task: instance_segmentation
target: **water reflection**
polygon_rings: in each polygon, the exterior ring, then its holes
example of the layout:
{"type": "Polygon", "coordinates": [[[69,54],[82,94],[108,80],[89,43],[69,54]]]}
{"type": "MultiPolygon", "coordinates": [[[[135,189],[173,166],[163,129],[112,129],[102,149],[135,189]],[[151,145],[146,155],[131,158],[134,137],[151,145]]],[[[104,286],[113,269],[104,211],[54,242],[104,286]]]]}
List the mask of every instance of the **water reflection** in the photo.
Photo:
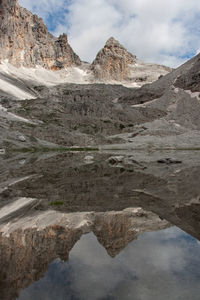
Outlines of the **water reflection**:
{"type": "MultiPolygon", "coordinates": [[[[86,159],[88,153],[68,153],[57,155],[54,153],[40,156],[24,154],[20,154],[16,157],[0,158],[0,209],[6,205],[9,205],[22,198],[29,199],[34,199],[30,205],[14,211],[10,214],[2,217],[4,222],[9,221],[17,217],[31,215],[39,211],[47,211],[51,209],[64,212],[92,212],[119,211],[129,207],[142,207],[144,210],[151,211],[199,239],[200,239],[200,187],[199,183],[200,173],[200,158],[199,151],[155,152],[143,152],[138,151],[137,153],[121,153],[118,162],[113,164],[110,163],[110,158],[119,154],[107,153],[92,153],[93,159],[89,165],[86,159]],[[182,164],[172,165],[159,164],[157,161],[164,157],[172,157],[182,162],[182,164]],[[22,159],[27,163],[21,164],[22,159]]],[[[0,213],[0,223],[2,221],[0,213]]]]}
{"type": "Polygon", "coordinates": [[[0,158],[0,300],[14,300],[20,295],[20,300],[37,299],[142,299],[198,299],[199,291],[198,284],[199,278],[199,242],[190,236],[200,239],[200,152],[182,152],[93,153],[89,164],[86,153],[45,154],[33,155],[24,153],[0,158]],[[159,164],[158,159],[172,156],[183,163],[175,165],[159,164]],[[172,224],[178,226],[169,229],[172,224]],[[151,231],[155,233],[144,233],[151,231]],[[181,231],[177,227],[188,233],[181,231]]]}
{"type": "Polygon", "coordinates": [[[77,299],[84,300],[108,299],[141,300],[172,299],[192,300],[199,299],[200,289],[200,244],[198,241],[176,227],[173,227],[168,229],[150,233],[145,233],[136,240],[131,243],[114,259],[109,256],[92,233],[82,237],[80,241],[75,245],[70,254],[69,261],[64,262],[57,258],[50,266],[44,278],[30,286],[21,293],[19,300],[42,300],[46,299],[51,300],[77,299]]]}
{"type": "Polygon", "coordinates": [[[110,257],[116,257],[131,241],[136,240],[138,236],[147,231],[154,231],[169,227],[169,223],[150,212],[147,212],[140,208],[131,208],[120,212],[92,213],[81,213],[65,214],[54,211],[49,211],[25,218],[15,219],[10,223],[2,224],[1,229],[2,234],[0,237],[0,295],[2,299],[7,300],[15,299],[23,289],[27,287],[44,276],[51,262],[59,257],[62,261],[68,260],[71,250],[84,234],[91,232],[95,234],[99,242],[106,250],[110,257]]]}

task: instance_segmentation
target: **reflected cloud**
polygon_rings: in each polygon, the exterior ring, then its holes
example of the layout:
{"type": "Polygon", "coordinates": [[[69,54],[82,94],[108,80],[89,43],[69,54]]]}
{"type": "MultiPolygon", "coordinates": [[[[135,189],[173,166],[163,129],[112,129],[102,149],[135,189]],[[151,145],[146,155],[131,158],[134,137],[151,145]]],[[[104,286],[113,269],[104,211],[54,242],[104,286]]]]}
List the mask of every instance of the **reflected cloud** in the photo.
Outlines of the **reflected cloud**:
{"type": "Polygon", "coordinates": [[[68,263],[60,260],[55,260],[51,265],[45,277],[21,293],[20,300],[46,299],[51,300],[78,299],[85,300],[91,299],[95,300],[99,299],[150,300],[186,299],[197,300],[200,292],[199,280],[200,276],[200,245],[196,240],[176,227],[171,228],[151,233],[145,233],[136,240],[131,243],[114,259],[107,255],[106,251],[98,242],[95,236],[92,233],[82,237],[80,241],[76,244],[71,252],[68,263]]]}

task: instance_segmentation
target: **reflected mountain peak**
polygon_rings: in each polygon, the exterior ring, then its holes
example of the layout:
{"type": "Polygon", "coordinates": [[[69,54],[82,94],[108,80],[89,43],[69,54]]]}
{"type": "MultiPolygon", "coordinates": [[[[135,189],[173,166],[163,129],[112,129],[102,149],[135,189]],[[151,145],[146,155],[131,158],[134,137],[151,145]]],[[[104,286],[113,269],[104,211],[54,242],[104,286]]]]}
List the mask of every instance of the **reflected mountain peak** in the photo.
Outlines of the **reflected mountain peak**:
{"type": "Polygon", "coordinates": [[[137,242],[137,237],[144,233],[164,229],[174,224],[200,240],[199,219],[200,204],[199,199],[200,156],[198,151],[190,153],[186,151],[173,153],[174,160],[184,162],[180,164],[161,164],[156,162],[164,157],[172,157],[172,152],[122,152],[117,152],[93,153],[93,158],[88,165],[87,153],[44,154],[40,155],[23,153],[12,156],[3,156],[0,160],[0,233],[0,252],[1,266],[0,275],[2,299],[7,300],[15,299],[19,294],[21,290],[44,276],[51,262],[58,258],[64,261],[68,260],[69,254],[82,235],[93,232],[99,242],[111,257],[117,259],[131,241],[137,242]]]}
{"type": "Polygon", "coordinates": [[[68,260],[70,251],[81,237],[82,235],[90,232],[94,232],[100,244],[104,246],[110,256],[114,257],[118,254],[133,240],[146,231],[153,231],[163,229],[169,227],[169,223],[161,219],[153,213],[145,211],[140,208],[130,208],[120,212],[93,213],[73,213],[67,214],[54,211],[49,211],[36,214],[32,216],[15,220],[11,223],[1,225],[1,231],[0,244],[1,254],[0,258],[1,268],[0,274],[1,282],[1,291],[4,300],[8,300],[15,299],[21,290],[40,278],[44,276],[50,264],[54,259],[59,258],[63,261],[68,260]]]}

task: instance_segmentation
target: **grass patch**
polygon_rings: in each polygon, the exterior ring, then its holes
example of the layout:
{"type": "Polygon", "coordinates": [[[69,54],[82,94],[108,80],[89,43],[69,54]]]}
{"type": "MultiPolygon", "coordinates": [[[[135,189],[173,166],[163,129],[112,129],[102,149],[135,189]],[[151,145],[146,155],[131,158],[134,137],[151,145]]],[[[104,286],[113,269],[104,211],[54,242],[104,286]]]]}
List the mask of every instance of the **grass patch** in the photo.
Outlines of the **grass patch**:
{"type": "Polygon", "coordinates": [[[38,152],[70,152],[74,151],[75,152],[92,152],[99,151],[99,148],[81,147],[60,147],[50,148],[46,147],[42,148],[37,147],[33,147],[31,148],[26,148],[12,149],[13,152],[29,152],[33,153],[38,152]]]}
{"type": "Polygon", "coordinates": [[[64,202],[62,201],[54,201],[50,203],[50,206],[60,206],[64,205],[64,202]]]}
{"type": "Polygon", "coordinates": [[[192,148],[193,147],[189,148],[153,148],[155,147],[149,148],[150,147],[144,148],[114,148],[115,147],[111,148],[105,148],[107,147],[103,148],[102,146],[101,151],[131,151],[129,150],[136,151],[145,151],[149,152],[150,150],[150,152],[163,151],[200,151],[200,147],[192,148]]]}

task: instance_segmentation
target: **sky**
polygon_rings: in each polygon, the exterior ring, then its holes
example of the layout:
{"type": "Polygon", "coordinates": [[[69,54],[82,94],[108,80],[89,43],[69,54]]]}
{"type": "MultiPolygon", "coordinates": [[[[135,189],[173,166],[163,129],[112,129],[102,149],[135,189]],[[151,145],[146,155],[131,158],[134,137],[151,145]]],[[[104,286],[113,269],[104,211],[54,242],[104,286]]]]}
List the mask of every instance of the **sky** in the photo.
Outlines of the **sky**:
{"type": "Polygon", "coordinates": [[[174,67],[178,66],[193,56],[200,52],[200,0],[169,0],[165,1],[161,0],[33,0],[19,0],[20,5],[37,14],[43,18],[50,32],[57,36],[63,33],[67,33],[70,45],[83,61],[87,61],[92,62],[98,52],[104,45],[107,40],[112,36],[115,38],[132,53],[145,62],[153,62],[174,67]]]}

